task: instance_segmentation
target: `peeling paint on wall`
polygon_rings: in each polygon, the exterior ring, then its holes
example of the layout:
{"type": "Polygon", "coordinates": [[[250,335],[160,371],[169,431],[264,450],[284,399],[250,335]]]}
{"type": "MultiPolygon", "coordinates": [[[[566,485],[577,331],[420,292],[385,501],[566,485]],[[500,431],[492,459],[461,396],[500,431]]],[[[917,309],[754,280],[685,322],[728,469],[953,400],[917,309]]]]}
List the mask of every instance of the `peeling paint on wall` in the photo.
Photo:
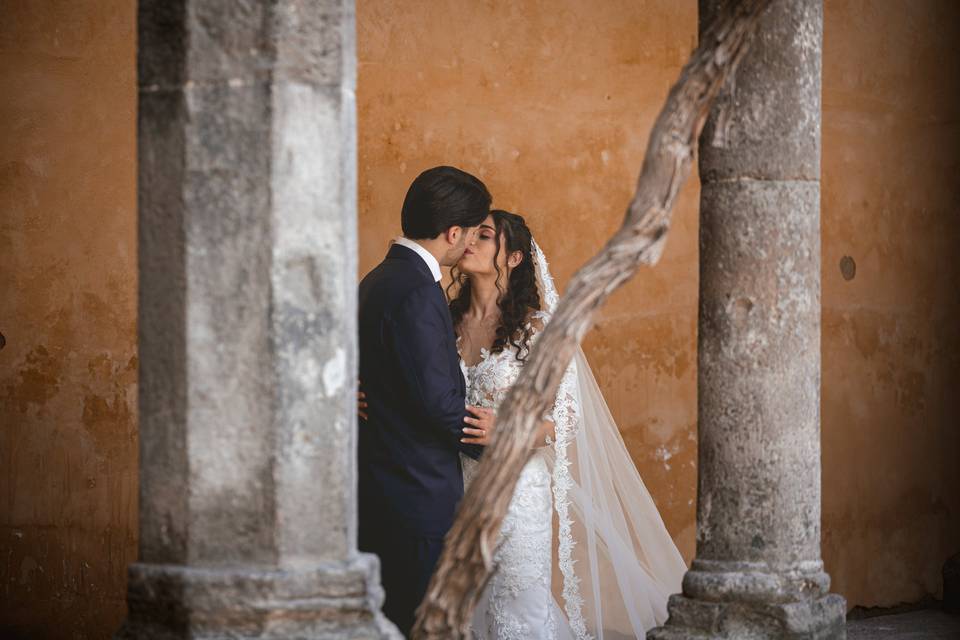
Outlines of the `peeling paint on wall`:
{"type": "Polygon", "coordinates": [[[0,637],[98,639],[110,636],[125,615],[126,565],[136,557],[137,479],[136,401],[135,68],[134,52],[135,2],[101,2],[93,9],[83,3],[3,2],[0,26],[0,252],[0,329],[7,340],[0,357],[0,637]]]}

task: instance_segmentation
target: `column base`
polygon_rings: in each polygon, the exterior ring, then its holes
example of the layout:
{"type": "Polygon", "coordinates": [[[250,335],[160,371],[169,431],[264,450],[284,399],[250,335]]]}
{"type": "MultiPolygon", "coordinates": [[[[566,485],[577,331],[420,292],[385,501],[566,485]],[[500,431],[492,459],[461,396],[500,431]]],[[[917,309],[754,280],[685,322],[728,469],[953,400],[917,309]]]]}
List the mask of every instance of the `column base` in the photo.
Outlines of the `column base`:
{"type": "Polygon", "coordinates": [[[305,569],[266,569],[237,567],[207,568],[137,563],[128,567],[128,616],[114,640],[195,640],[231,638],[236,639],[306,639],[368,640],[378,639],[402,640],[402,636],[380,611],[384,596],[379,580],[379,560],[371,554],[359,554],[348,562],[318,565],[305,569]]]}
{"type": "Polygon", "coordinates": [[[671,596],[668,605],[669,618],[664,626],[649,630],[646,640],[703,640],[708,639],[753,640],[842,640],[846,638],[845,624],[846,606],[844,598],[836,594],[827,594],[813,599],[784,603],[768,603],[735,601],[717,602],[699,600],[676,594],[671,596]]]}

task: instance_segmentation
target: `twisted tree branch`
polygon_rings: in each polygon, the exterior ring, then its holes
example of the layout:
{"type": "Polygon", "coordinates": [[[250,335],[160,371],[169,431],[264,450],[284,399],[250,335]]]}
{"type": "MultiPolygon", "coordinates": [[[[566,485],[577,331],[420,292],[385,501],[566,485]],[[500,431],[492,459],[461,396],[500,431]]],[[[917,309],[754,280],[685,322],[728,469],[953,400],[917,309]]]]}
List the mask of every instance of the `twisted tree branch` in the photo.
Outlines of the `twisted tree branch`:
{"type": "Polygon", "coordinates": [[[500,408],[497,428],[445,543],[445,549],[419,610],[412,637],[422,640],[436,640],[467,637],[473,610],[492,572],[492,551],[517,480],[533,446],[539,419],[551,406],[563,375],[597,311],[612,292],[635,274],[640,264],[655,264],[661,255],[669,228],[671,211],[680,188],[689,173],[696,144],[713,101],[745,53],[761,13],[773,0],[745,0],[727,2],[681,73],[653,127],[635,193],[622,225],[601,251],[576,273],[513,387],[500,408]]]}

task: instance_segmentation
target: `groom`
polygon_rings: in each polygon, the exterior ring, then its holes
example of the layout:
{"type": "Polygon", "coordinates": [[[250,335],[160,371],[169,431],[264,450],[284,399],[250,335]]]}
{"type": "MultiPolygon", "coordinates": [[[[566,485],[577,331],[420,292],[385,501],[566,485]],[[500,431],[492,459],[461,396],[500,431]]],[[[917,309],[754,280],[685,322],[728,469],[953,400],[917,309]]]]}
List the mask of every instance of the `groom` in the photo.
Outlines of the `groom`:
{"type": "MultiPolygon", "coordinates": [[[[404,200],[401,217],[403,236],[392,245],[385,259],[362,280],[359,289],[360,380],[367,398],[366,420],[358,432],[359,549],[379,555],[386,597],[383,612],[408,636],[414,621],[414,612],[423,597],[464,489],[459,452],[478,458],[481,448],[464,443],[465,391],[451,318],[442,287],[440,266],[454,266],[477,233],[477,227],[489,213],[491,197],[481,180],[456,168],[443,166],[424,171],[411,185],[404,200]]],[[[472,408],[471,425],[488,432],[493,426],[492,413],[472,408]]]]}

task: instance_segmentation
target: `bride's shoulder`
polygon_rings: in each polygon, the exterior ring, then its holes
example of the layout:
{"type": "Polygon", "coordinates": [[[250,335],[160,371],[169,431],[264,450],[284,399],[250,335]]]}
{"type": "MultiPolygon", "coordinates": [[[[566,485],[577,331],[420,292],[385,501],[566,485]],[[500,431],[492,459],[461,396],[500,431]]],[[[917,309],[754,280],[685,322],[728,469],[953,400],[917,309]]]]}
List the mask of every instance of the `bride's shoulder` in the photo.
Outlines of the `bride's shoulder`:
{"type": "Polygon", "coordinates": [[[547,311],[538,309],[530,309],[527,314],[525,323],[528,330],[535,334],[541,332],[550,318],[550,315],[547,311]]]}

